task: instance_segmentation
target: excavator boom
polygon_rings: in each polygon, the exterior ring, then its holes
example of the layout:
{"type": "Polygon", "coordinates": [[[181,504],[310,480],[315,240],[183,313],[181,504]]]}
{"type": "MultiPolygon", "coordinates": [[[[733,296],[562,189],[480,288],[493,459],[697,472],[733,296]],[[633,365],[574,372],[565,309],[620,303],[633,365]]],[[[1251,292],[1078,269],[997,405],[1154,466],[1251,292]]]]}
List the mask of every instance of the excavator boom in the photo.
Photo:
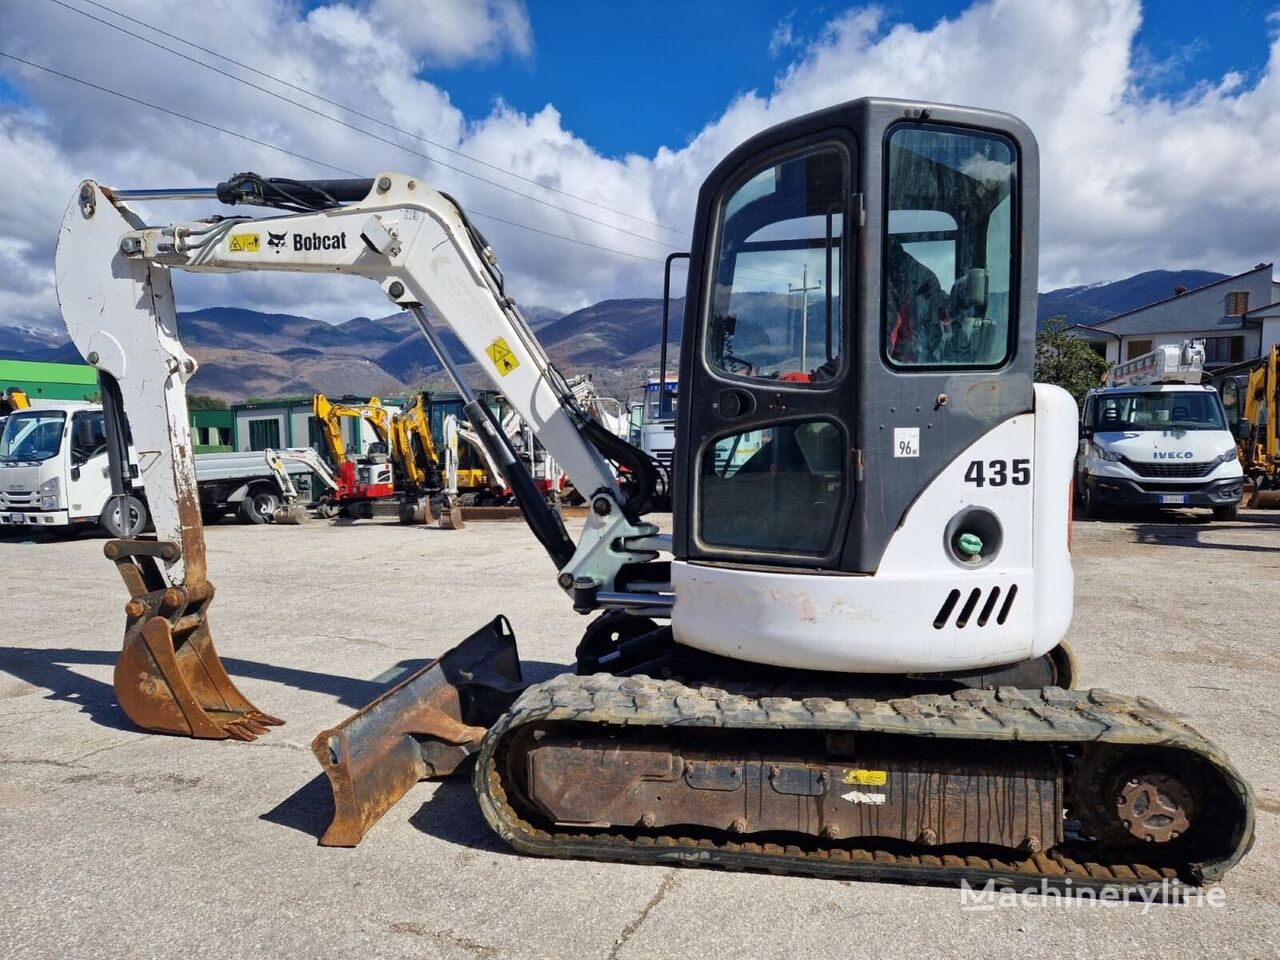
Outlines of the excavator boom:
{"type": "MultiPolygon", "coordinates": [[[[56,263],[59,298],[70,335],[88,361],[98,368],[106,412],[113,491],[122,497],[140,483],[152,508],[156,532],[153,538],[110,541],[105,548],[129,587],[125,644],[114,675],[117,694],[129,718],[146,729],[197,736],[250,739],[282,721],[257,709],[237,691],[218,658],[209,629],[208,610],[214,591],[208,579],[184,386],[199,366],[181,344],[170,278],[173,268],[199,272],[267,270],[358,275],[377,281],[394,303],[409,310],[453,377],[483,444],[524,506],[525,519],[554,562],[556,581],[582,611],[640,605],[662,611],[672,604],[657,585],[637,594],[615,589],[615,578],[626,565],[649,562],[666,543],[655,526],[642,521],[589,436],[593,426],[503,290],[490,250],[453,201],[409,176],[386,174],[374,179],[334,185],[314,212],[251,219],[244,216],[150,228],[127,206],[132,194],[85,182],[65,214],[56,263]],[[450,325],[524,419],[595,501],[593,515],[577,548],[522,467],[510,443],[464,382],[428,320],[427,308],[450,325]],[[149,451],[136,478],[129,473],[125,438],[130,432],[138,449],[149,451]]],[[[374,794],[359,801],[359,822],[369,825],[420,775],[418,739],[443,743],[468,742],[456,678],[469,653],[464,646],[315,742],[338,796],[374,794]],[[388,771],[396,790],[362,790],[357,769],[388,771]],[[415,723],[380,725],[370,717],[417,717],[415,723]],[[352,767],[353,758],[383,758],[372,767],[352,767]]],[[[375,400],[348,409],[317,396],[314,406],[336,460],[350,463],[336,418],[343,415],[363,416],[389,445],[394,431],[386,410],[375,400]]],[[[169,198],[204,199],[239,188],[225,185],[216,190],[164,191],[169,198]]],[[[413,429],[425,444],[430,422],[421,421],[413,429]]],[[[350,804],[339,803],[339,816],[356,817],[350,804]]],[[[249,189],[259,181],[240,178],[234,182],[249,189]]],[[[352,837],[351,822],[333,836],[352,837]]]]}

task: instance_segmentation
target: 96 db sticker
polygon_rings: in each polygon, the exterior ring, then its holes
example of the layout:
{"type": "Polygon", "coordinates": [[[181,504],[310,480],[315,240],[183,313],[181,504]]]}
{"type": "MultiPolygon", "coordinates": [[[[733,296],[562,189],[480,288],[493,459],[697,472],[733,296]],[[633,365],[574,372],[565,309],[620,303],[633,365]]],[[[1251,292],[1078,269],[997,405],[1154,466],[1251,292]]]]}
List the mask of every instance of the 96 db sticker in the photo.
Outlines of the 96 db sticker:
{"type": "Polygon", "coordinates": [[[920,431],[918,427],[894,428],[894,458],[918,458],[920,453],[919,443],[920,439],[920,431]]]}

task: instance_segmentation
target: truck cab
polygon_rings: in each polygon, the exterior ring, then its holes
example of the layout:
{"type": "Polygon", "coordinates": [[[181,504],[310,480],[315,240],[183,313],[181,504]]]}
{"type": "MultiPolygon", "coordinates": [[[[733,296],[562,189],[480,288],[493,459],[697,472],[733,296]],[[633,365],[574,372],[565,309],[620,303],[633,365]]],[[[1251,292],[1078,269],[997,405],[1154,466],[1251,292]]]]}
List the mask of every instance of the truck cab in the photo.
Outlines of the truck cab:
{"type": "Polygon", "coordinates": [[[1197,342],[1186,341],[1178,346],[1169,345],[1114,368],[1108,385],[1088,392],[1082,409],[1076,485],[1084,517],[1094,517],[1107,508],[1140,507],[1209,507],[1217,520],[1236,518],[1245,482],[1236,447],[1219,394],[1212,386],[1200,383],[1204,351],[1197,342]]]}
{"type": "Polygon", "coordinates": [[[111,492],[107,468],[105,431],[102,407],[81,403],[37,404],[11,413],[0,432],[0,527],[57,527],[98,522],[111,492]]]}

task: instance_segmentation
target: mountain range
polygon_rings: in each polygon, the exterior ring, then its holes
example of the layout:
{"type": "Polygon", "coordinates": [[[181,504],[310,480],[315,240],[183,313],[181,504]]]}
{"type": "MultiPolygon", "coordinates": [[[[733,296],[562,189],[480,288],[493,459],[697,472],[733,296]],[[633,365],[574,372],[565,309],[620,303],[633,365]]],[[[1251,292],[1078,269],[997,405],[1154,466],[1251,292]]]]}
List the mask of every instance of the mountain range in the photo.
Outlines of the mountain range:
{"type": "MultiPolygon", "coordinates": [[[[265,313],[233,307],[215,307],[179,314],[183,343],[202,365],[191,383],[190,392],[234,400],[311,394],[318,391],[336,395],[396,395],[415,389],[448,388],[440,365],[407,312],[379,318],[358,317],[336,325],[294,315],[265,313]]],[[[522,310],[555,364],[566,374],[591,372],[601,393],[625,398],[636,395],[647,373],[659,364],[662,302],[656,299],[610,299],[567,313],[541,306],[522,310]]],[[[1223,274],[1197,270],[1156,270],[1109,283],[1061,288],[1039,294],[1038,323],[1062,314],[1071,323],[1091,324],[1172,295],[1177,285],[1192,289],[1223,278],[1223,274]]],[[[76,348],[63,336],[21,325],[0,326],[0,358],[82,362],[76,348]]],[[[669,342],[678,344],[683,318],[683,299],[671,300],[669,342]]],[[[467,354],[451,331],[440,327],[441,338],[453,357],[461,359],[467,354]]],[[[485,379],[474,362],[460,367],[470,382],[482,383],[485,379]]],[[[749,322],[749,306],[740,319],[749,322]]]]}

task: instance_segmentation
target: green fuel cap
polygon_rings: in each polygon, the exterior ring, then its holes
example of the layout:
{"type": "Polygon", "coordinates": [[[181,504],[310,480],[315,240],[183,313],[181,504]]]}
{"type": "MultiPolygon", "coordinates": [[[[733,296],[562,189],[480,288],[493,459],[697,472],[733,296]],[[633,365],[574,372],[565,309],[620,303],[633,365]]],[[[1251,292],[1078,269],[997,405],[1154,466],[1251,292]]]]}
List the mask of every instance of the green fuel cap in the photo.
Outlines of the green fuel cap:
{"type": "Polygon", "coordinates": [[[956,545],[961,554],[967,558],[971,558],[977,556],[982,552],[983,546],[983,542],[981,538],[974,534],[968,532],[960,534],[956,541],[956,545]]]}

